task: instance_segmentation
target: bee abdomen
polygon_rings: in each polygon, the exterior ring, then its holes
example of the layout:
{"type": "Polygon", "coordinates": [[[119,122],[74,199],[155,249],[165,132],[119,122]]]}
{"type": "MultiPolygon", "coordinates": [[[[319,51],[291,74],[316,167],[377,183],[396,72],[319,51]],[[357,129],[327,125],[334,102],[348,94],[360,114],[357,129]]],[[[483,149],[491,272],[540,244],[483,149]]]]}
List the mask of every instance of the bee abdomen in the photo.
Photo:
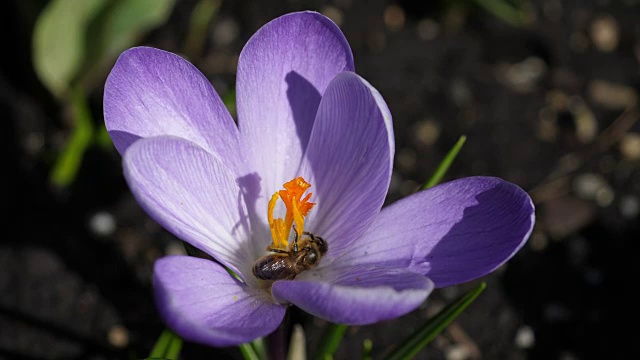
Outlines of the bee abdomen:
{"type": "Polygon", "coordinates": [[[286,266],[287,264],[284,258],[278,256],[268,255],[257,260],[253,267],[253,274],[258,278],[264,280],[289,280],[294,278],[297,274],[286,266]]]}

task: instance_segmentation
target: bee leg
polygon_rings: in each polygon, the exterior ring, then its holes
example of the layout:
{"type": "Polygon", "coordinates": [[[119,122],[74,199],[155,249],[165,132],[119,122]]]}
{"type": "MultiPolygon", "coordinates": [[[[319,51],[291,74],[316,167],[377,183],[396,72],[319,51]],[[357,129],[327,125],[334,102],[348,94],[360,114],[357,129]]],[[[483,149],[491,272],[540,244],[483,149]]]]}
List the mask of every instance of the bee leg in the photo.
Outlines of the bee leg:
{"type": "Polygon", "coordinates": [[[298,234],[296,230],[296,226],[294,225],[293,224],[294,236],[293,243],[294,241],[293,248],[293,254],[297,254],[298,252],[298,234]]]}
{"type": "Polygon", "coordinates": [[[305,231],[304,233],[303,231],[303,235],[307,235],[312,241],[315,241],[315,235],[309,232],[305,231]]]}
{"type": "Polygon", "coordinates": [[[277,248],[275,248],[271,246],[268,246],[266,249],[266,251],[276,253],[287,254],[290,253],[286,250],[284,250],[277,248]]]}

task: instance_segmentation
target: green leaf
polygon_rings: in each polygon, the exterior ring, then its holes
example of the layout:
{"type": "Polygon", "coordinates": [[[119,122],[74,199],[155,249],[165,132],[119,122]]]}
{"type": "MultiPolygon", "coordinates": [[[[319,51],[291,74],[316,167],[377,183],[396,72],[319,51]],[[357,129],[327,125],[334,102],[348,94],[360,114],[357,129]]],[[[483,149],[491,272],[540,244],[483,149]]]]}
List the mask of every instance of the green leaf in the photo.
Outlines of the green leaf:
{"type": "Polygon", "coordinates": [[[427,189],[432,187],[440,183],[446,174],[448,170],[460,151],[466,140],[466,136],[462,135],[451,150],[447,153],[445,157],[436,169],[436,170],[429,180],[422,186],[421,190],[427,189]]]}
{"type": "Polygon", "coordinates": [[[408,338],[395,350],[387,357],[387,360],[405,360],[412,359],[422,348],[428,344],[477,298],[486,288],[486,283],[482,282],[476,287],[449,305],[435,316],[427,321],[420,329],[408,338]]]}
{"type": "Polygon", "coordinates": [[[164,23],[169,16],[176,0],[119,0],[112,2],[112,6],[108,7],[101,17],[105,20],[100,27],[100,38],[98,42],[92,41],[92,48],[102,54],[103,57],[114,57],[120,54],[124,50],[134,45],[139,41],[142,34],[164,23]],[[94,44],[100,47],[95,49],[94,44]]]}
{"type": "Polygon", "coordinates": [[[167,20],[175,4],[175,0],[111,0],[91,25],[87,32],[89,55],[84,63],[85,83],[93,84],[102,83],[106,72],[112,65],[114,59],[123,51],[138,44],[144,34],[162,24],[167,20]]]}
{"type": "Polygon", "coordinates": [[[91,142],[93,134],[93,122],[89,107],[83,91],[77,87],[70,92],[69,102],[70,101],[72,119],[74,126],[69,138],[66,143],[63,150],[58,156],[53,166],[50,176],[50,181],[55,185],[59,187],[65,187],[71,184],[75,178],[80,167],[86,149],[91,142]]]}
{"type": "Polygon", "coordinates": [[[189,25],[189,31],[185,43],[184,51],[190,59],[199,58],[205,45],[209,26],[215,16],[216,15],[221,4],[221,0],[200,0],[192,10],[189,25]]]}
{"type": "Polygon", "coordinates": [[[89,23],[104,5],[106,0],[51,0],[36,20],[33,36],[33,63],[38,76],[45,86],[57,97],[62,97],[72,81],[77,75],[86,55],[85,30],[89,23]]]}
{"type": "Polygon", "coordinates": [[[320,360],[327,360],[332,359],[335,352],[340,344],[345,332],[348,327],[347,325],[338,324],[334,324],[330,323],[327,327],[321,339],[320,344],[317,349],[315,353],[315,359],[320,360]]]}
{"type": "Polygon", "coordinates": [[[226,93],[222,98],[222,100],[225,105],[232,116],[233,117],[235,117],[237,113],[236,112],[236,93],[235,89],[232,89],[226,93]]]}
{"type": "Polygon", "coordinates": [[[182,339],[166,328],[160,335],[149,356],[152,359],[161,358],[159,359],[176,360],[180,353],[183,343],[182,339]]]}

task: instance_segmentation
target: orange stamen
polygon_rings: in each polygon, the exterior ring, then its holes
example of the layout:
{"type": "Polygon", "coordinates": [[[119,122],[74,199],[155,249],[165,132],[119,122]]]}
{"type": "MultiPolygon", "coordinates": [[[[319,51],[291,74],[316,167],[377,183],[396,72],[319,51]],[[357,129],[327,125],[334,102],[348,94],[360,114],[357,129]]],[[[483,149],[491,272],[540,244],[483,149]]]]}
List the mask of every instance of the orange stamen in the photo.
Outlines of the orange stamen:
{"type": "Polygon", "coordinates": [[[311,185],[305,181],[302,177],[298,177],[282,185],[285,188],[274,193],[269,202],[268,207],[268,219],[272,237],[272,248],[289,251],[289,234],[294,223],[299,238],[304,231],[304,219],[315,204],[309,201],[312,194],[308,193],[303,199],[302,197],[305,192],[311,185]],[[274,211],[278,198],[281,198],[286,208],[286,213],[284,218],[274,218],[274,211]]]}

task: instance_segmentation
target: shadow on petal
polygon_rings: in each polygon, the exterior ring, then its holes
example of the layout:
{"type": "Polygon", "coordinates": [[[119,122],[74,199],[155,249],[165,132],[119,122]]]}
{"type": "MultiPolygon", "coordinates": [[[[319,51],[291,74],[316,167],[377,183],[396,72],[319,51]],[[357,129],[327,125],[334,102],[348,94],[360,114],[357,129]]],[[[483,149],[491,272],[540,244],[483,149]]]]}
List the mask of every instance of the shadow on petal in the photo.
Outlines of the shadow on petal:
{"type": "Polygon", "coordinates": [[[532,230],[534,222],[533,205],[526,193],[512,184],[501,182],[495,186],[478,194],[474,197],[476,204],[465,208],[461,219],[453,225],[447,233],[435,245],[427,254],[426,259],[430,268],[426,275],[433,280],[437,287],[442,287],[469,281],[491,272],[508,260],[525,244],[532,230]],[[515,191],[506,187],[516,188],[520,191],[515,191]]]}
{"type": "Polygon", "coordinates": [[[121,153],[137,140],[141,138],[141,136],[130,133],[125,131],[115,130],[108,131],[111,138],[118,151],[121,153]]]}
{"type": "Polygon", "coordinates": [[[300,140],[301,147],[303,151],[306,149],[319,105],[321,100],[321,95],[311,82],[295,71],[291,71],[284,77],[287,84],[287,89],[286,93],[291,109],[293,118],[296,128],[296,132],[300,140]]]}

